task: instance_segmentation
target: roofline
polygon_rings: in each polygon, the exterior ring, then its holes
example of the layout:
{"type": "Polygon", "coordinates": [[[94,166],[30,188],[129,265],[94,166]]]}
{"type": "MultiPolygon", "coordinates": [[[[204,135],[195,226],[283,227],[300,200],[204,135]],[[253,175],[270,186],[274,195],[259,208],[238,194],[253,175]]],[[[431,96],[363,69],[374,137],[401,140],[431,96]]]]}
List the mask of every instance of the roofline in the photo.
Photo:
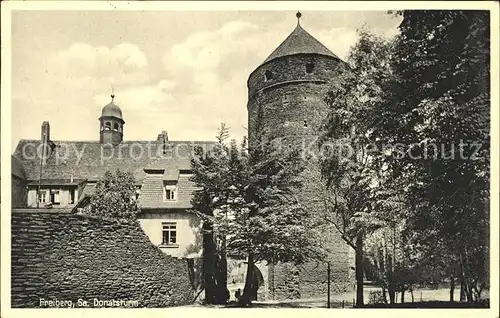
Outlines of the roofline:
{"type": "Polygon", "coordinates": [[[338,57],[319,53],[292,53],[294,54],[290,54],[277,57],[274,58],[264,62],[252,71],[248,77],[247,82],[247,88],[249,80],[256,71],[263,66],[273,61],[291,56],[302,55],[308,56],[309,55],[325,57],[332,59],[338,60],[345,63],[343,60],[338,57]]]}
{"type": "MultiPolygon", "coordinates": [[[[165,142],[168,143],[193,143],[216,144],[217,142],[218,141],[196,140],[169,140],[165,142]]],[[[57,143],[65,142],[72,143],[100,143],[100,141],[98,140],[51,140],[52,142],[57,143]]],[[[149,140],[125,140],[120,143],[128,143],[139,142],[144,143],[148,142],[153,143],[161,143],[163,142],[158,142],[157,139],[153,139],[149,140]]],[[[41,139],[20,139],[17,145],[18,145],[22,142],[37,142],[41,143],[41,139]]],[[[13,154],[10,155],[14,156],[13,154]]]]}
{"type": "Polygon", "coordinates": [[[159,207],[145,206],[141,206],[141,208],[137,215],[141,215],[149,213],[167,214],[180,212],[193,214],[195,214],[188,211],[194,209],[191,207],[185,207],[187,208],[181,207],[159,207]]]}
{"type": "Polygon", "coordinates": [[[41,182],[40,184],[36,183],[38,181],[32,181],[26,185],[31,186],[39,186],[37,185],[44,186],[79,186],[79,185],[84,182],[77,183],[73,182],[74,183],[58,183],[60,182],[55,183],[51,183],[41,182]]]}
{"type": "Polygon", "coordinates": [[[150,168],[146,167],[143,169],[146,173],[146,171],[164,171],[167,169],[165,168],[150,168]]]}
{"type": "Polygon", "coordinates": [[[114,116],[104,115],[106,116],[101,116],[97,119],[100,121],[103,119],[116,119],[121,120],[122,124],[125,124],[125,120],[124,122],[123,118],[121,118],[114,116]]]}

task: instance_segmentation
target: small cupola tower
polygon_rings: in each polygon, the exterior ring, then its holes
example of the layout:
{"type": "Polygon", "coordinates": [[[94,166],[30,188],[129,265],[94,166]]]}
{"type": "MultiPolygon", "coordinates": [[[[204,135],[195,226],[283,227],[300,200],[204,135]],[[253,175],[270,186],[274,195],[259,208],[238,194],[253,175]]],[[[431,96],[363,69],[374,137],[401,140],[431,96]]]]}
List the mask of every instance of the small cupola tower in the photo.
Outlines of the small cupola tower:
{"type": "Polygon", "coordinates": [[[102,108],[102,113],[99,119],[100,123],[100,144],[109,144],[116,145],[120,144],[123,140],[123,128],[124,122],[121,109],[116,105],[114,103],[115,96],[113,92],[111,95],[111,102],[102,108]]]}

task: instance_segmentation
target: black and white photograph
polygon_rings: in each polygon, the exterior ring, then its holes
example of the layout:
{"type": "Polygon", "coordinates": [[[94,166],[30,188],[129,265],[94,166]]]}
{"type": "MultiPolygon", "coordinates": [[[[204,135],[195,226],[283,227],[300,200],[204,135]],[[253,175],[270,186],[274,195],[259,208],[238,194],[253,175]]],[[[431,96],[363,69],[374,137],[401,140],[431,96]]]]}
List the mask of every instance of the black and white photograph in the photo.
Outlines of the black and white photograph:
{"type": "Polygon", "coordinates": [[[265,315],[317,313],[321,316],[384,313],[402,315],[397,309],[440,309],[436,316],[457,309],[462,317],[498,317],[498,249],[499,41],[498,2],[352,2],[200,2],[138,1],[126,2],[2,1],[1,221],[2,237],[2,317],[53,315],[64,309],[67,315],[91,316],[120,308],[119,314],[149,315],[145,308],[172,310],[221,310],[221,315],[256,315],[253,310],[266,309],[265,315]]]}

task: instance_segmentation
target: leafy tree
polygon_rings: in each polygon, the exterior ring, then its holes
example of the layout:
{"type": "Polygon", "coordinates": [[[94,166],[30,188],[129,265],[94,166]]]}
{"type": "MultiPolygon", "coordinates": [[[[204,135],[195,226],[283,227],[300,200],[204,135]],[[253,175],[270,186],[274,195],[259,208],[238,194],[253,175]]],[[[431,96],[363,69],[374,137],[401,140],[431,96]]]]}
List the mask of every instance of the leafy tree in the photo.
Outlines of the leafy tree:
{"type": "Polygon", "coordinates": [[[224,220],[216,213],[227,204],[226,199],[230,183],[229,180],[228,162],[229,158],[229,149],[225,143],[229,132],[228,127],[222,123],[217,136],[217,142],[209,152],[204,152],[204,148],[195,148],[195,156],[192,160],[192,164],[193,175],[190,179],[201,188],[195,192],[192,201],[194,211],[203,221],[202,229],[203,233],[203,280],[205,292],[205,302],[209,304],[221,304],[226,302],[227,269],[227,263],[225,249],[225,232],[216,229],[224,220]]]}
{"type": "Polygon", "coordinates": [[[246,256],[247,260],[247,273],[242,298],[242,304],[249,304],[256,294],[255,263],[259,261],[275,264],[279,262],[303,263],[308,257],[318,257],[319,253],[314,244],[313,237],[310,233],[307,221],[309,217],[307,209],[303,207],[296,195],[302,186],[302,179],[301,174],[305,167],[299,151],[296,147],[288,147],[281,144],[282,140],[271,140],[267,139],[262,117],[257,116],[254,137],[248,149],[248,154],[239,157],[245,159],[240,162],[247,172],[243,175],[248,178],[237,187],[236,196],[231,207],[235,214],[234,222],[230,228],[232,234],[228,247],[234,253],[246,256]]]}
{"type": "Polygon", "coordinates": [[[325,99],[329,107],[329,113],[325,122],[324,133],[320,138],[322,175],[325,181],[326,188],[323,196],[327,210],[326,220],[335,226],[346,243],[355,250],[356,289],[356,303],[359,307],[364,304],[363,293],[363,258],[364,240],[369,233],[385,225],[387,220],[386,212],[393,204],[393,194],[387,190],[383,182],[384,177],[375,159],[379,155],[372,145],[370,127],[366,124],[371,111],[383,101],[384,89],[392,75],[389,60],[392,43],[374,35],[364,30],[360,30],[360,39],[351,50],[347,60],[349,67],[335,81],[325,99]]]}
{"type": "MultiPolygon", "coordinates": [[[[220,140],[209,154],[198,153],[192,164],[194,173],[192,180],[202,189],[196,193],[193,201],[194,207],[204,220],[205,233],[218,233],[220,241],[230,254],[247,260],[247,273],[241,303],[248,306],[255,297],[258,290],[255,263],[261,261],[269,263],[287,262],[300,263],[310,256],[319,254],[312,244],[307,225],[308,213],[302,206],[295,195],[301,186],[301,173],[305,167],[298,149],[291,147],[281,147],[279,142],[267,140],[262,124],[263,117],[258,115],[256,134],[252,144],[247,146],[246,138],[239,146],[234,140],[229,145],[220,140]]],[[[215,250],[212,240],[208,239],[210,243],[204,246],[204,255],[215,250]]],[[[206,267],[206,276],[213,276],[210,271],[218,266],[206,267]]]]}
{"type": "Polygon", "coordinates": [[[123,172],[119,169],[114,172],[107,171],[101,179],[96,184],[95,190],[90,199],[89,205],[84,209],[84,213],[92,215],[96,215],[115,218],[128,219],[135,219],[139,209],[136,199],[136,191],[135,180],[132,174],[128,172],[123,172]]]}
{"type": "Polygon", "coordinates": [[[394,155],[382,159],[393,178],[404,179],[406,186],[403,195],[409,207],[408,226],[415,234],[412,238],[413,243],[423,246],[440,246],[438,250],[426,249],[426,253],[446,251],[448,260],[443,263],[452,281],[459,278],[467,299],[471,301],[479,298],[482,290],[488,286],[487,266],[489,249],[488,245],[489,227],[488,217],[489,177],[489,107],[490,103],[489,82],[489,13],[485,11],[401,11],[403,19],[391,60],[395,77],[385,104],[374,111],[368,126],[372,127],[374,136],[383,144],[403,145],[410,150],[395,160],[394,155]],[[451,266],[460,263],[458,270],[451,266]]]}

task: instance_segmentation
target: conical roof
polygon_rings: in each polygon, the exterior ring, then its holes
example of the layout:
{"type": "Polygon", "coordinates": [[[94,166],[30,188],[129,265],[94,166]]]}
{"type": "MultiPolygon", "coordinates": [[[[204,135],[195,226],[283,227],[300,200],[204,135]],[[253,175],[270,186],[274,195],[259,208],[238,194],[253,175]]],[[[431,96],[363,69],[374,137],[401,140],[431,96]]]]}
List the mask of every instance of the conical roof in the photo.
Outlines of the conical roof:
{"type": "Polygon", "coordinates": [[[311,35],[300,26],[298,23],[297,26],[293,31],[271,54],[262,64],[264,64],[274,59],[279,58],[285,56],[299,54],[318,54],[338,58],[337,56],[311,35]]]}

